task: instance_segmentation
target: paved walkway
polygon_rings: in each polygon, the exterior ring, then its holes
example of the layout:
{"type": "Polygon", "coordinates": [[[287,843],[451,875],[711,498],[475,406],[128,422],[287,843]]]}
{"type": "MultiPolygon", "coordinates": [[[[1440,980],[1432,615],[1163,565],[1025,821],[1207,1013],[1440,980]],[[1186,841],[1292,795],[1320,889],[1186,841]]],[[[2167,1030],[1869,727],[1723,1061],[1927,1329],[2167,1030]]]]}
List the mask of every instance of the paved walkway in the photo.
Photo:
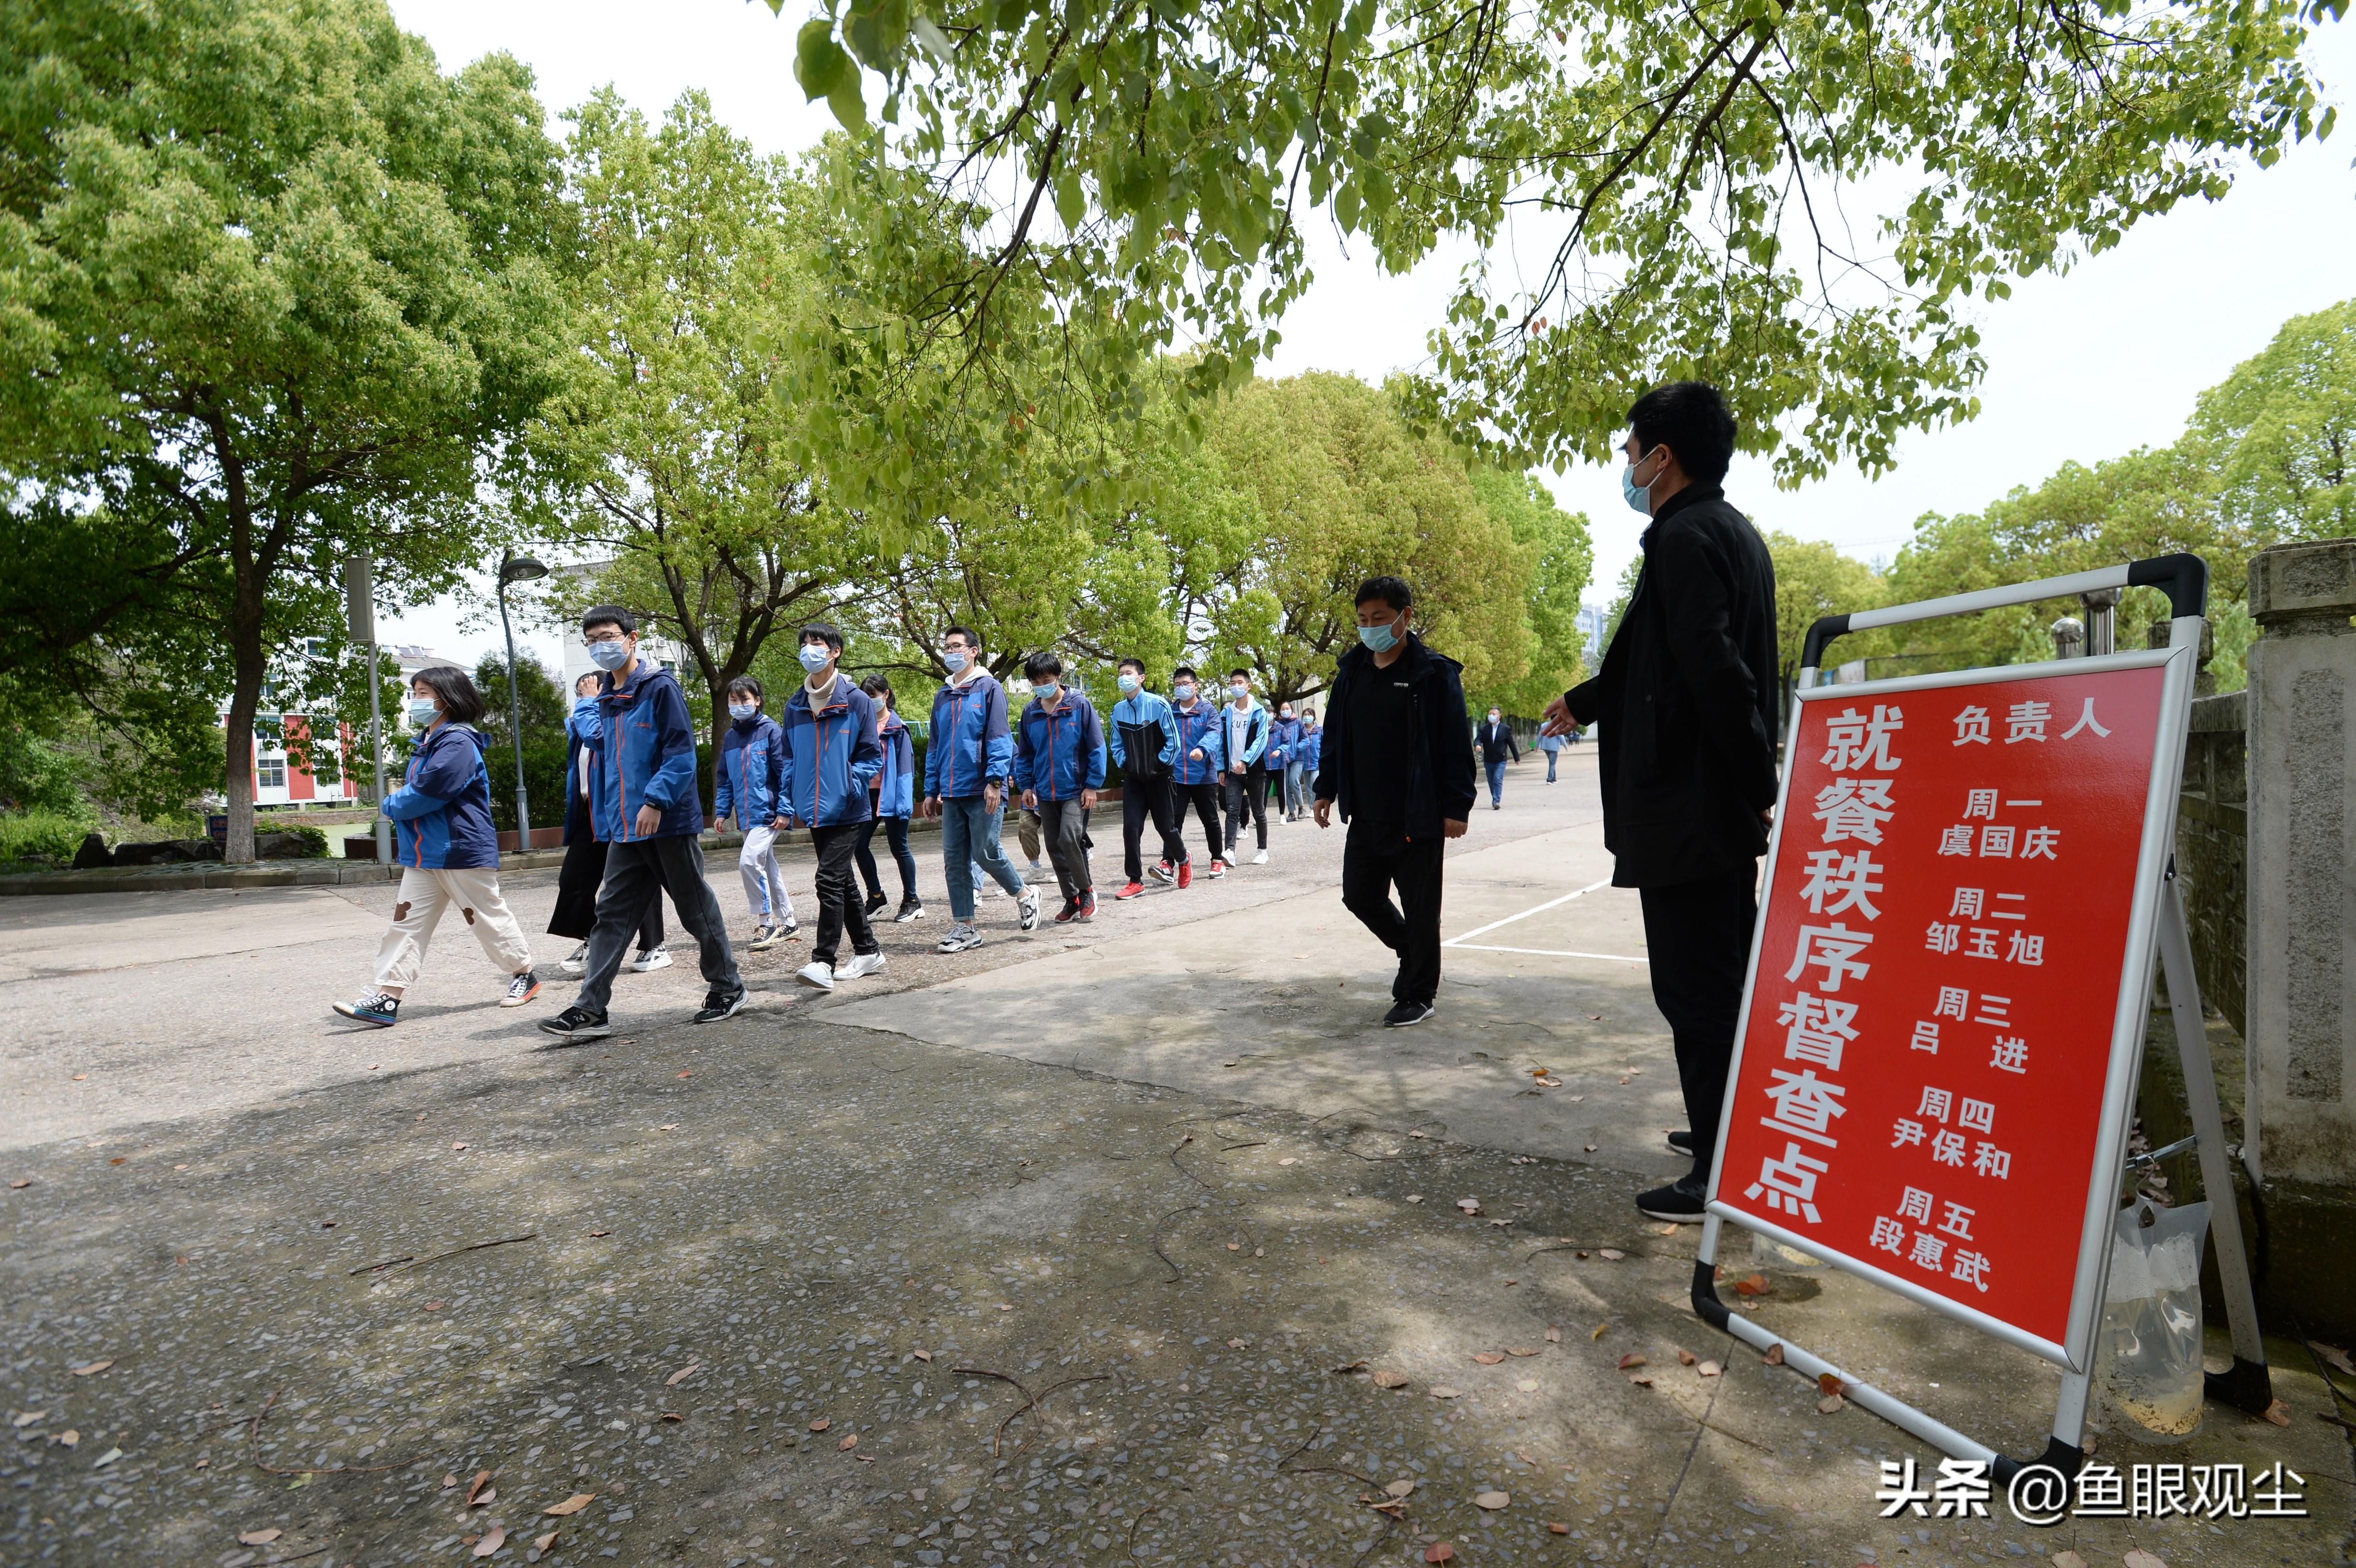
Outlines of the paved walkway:
{"type": "MultiPolygon", "coordinates": [[[[515,1014],[463,932],[446,933],[399,1029],[356,1033],[324,1008],[363,983],[390,889],[21,901],[0,976],[0,1414],[10,1420],[0,1562],[166,1564],[518,1563],[550,1531],[554,1563],[1341,1565],[1424,1561],[1443,1541],[1462,1563],[1965,1563],[2077,1551],[2098,1565],[2146,1548],[2169,1564],[2344,1562],[2356,1475],[2313,1361],[2277,1342],[2288,1428],[2216,1410],[2189,1449],[2109,1448],[2115,1459],[2287,1464],[2308,1477],[2308,1520],[2088,1522],[2040,1532],[1995,1520],[1876,1520],[1877,1462],[1935,1455],[1700,1326],[1684,1302],[1697,1234],[1641,1221],[1629,1192],[1677,1168],[1658,1137],[1678,1117],[1631,898],[1607,888],[1586,758],[1550,791],[1527,766],[1450,855],[1449,962],[1438,1019],[1415,1031],[1379,1031],[1388,971],[1335,897],[1341,833],[1276,827],[1271,864],[1023,939],[1004,900],[983,904],[991,945],[952,959],[926,954],[941,921],[888,930],[886,975],[819,998],[792,983],[798,948],[747,958],[757,1006],[723,1026],[692,1028],[693,965],[622,979],[613,1041],[549,1051],[531,1025],[563,992],[515,1014]],[[1368,1506],[1412,1481],[1397,1520],[1368,1506]]],[[[1730,1270],[1763,1275],[1759,1317],[2011,1452],[2036,1447],[2054,1375],[1838,1275],[1754,1258],[1738,1243],[1730,1270]]],[[[511,888],[530,926],[543,921],[553,876],[511,888]]]]}

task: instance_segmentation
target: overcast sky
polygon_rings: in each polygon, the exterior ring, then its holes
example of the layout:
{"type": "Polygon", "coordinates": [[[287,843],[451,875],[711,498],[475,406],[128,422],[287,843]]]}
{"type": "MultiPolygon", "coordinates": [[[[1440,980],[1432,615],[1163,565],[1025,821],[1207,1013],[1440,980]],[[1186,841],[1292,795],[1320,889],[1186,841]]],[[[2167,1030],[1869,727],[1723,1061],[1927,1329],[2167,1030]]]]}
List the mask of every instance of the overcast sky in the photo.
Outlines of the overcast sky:
{"type": "MultiPolygon", "coordinates": [[[[2019,281],[2010,300],[1977,310],[1989,371],[1979,390],[1985,411],[1970,425],[1903,438],[1897,471],[1870,483],[1851,471],[1788,493],[1775,488],[1764,464],[1739,459],[1728,492],[1762,527],[1828,541],[1866,560],[1893,556],[1922,513],[1968,511],[2072,460],[2088,463],[2176,437],[2200,392],[2264,346],[2286,317],[2323,307],[2356,291],[2356,134],[2345,129],[2326,144],[2300,146],[2270,169],[2247,173],[2222,203],[2191,205],[2138,225],[2117,248],[2062,275],[2019,281]]],[[[720,117],[766,152],[806,147],[833,123],[822,105],[805,105],[791,76],[791,42],[803,11],[728,0],[391,0],[402,26],[428,38],[446,69],[496,49],[512,52],[535,70],[541,100],[559,114],[607,81],[651,116],[691,86],[706,89],[720,117]]],[[[1323,368],[1372,379],[1419,362],[1455,279],[1456,260],[1438,257],[1406,277],[1385,277],[1362,251],[1346,261],[1327,236],[1317,239],[1317,283],[1284,322],[1275,375],[1323,368]]],[[[1590,601],[1606,601],[1644,524],[1621,499],[1616,465],[1547,476],[1562,505],[1589,516],[1598,555],[1590,601]]],[[[498,645],[497,618],[455,599],[389,623],[386,635],[472,660],[498,645]]],[[[2356,74],[2356,35],[2342,25],[2320,32],[2312,55],[2334,102],[2356,74]]],[[[552,643],[533,638],[544,664],[559,665],[552,643]]]]}

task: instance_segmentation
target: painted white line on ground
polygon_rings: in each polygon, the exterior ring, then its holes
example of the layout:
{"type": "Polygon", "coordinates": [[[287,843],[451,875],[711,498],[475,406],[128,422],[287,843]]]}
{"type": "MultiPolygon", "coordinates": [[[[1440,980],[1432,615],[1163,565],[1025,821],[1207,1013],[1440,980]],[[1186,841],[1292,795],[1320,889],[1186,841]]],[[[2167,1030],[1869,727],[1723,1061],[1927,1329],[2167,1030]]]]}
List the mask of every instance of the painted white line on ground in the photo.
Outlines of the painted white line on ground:
{"type": "Polygon", "coordinates": [[[1607,878],[1532,908],[1477,928],[1443,943],[1443,946],[1456,946],[1467,944],[1474,938],[1518,921],[1552,909],[1609,885],[1611,880],[1607,878]]]}
{"type": "Polygon", "coordinates": [[[1466,943],[1458,941],[1442,945],[1471,951],[1489,951],[1528,955],[1594,959],[1648,965],[1648,959],[1625,955],[1566,950],[1548,950],[1466,943]]]}

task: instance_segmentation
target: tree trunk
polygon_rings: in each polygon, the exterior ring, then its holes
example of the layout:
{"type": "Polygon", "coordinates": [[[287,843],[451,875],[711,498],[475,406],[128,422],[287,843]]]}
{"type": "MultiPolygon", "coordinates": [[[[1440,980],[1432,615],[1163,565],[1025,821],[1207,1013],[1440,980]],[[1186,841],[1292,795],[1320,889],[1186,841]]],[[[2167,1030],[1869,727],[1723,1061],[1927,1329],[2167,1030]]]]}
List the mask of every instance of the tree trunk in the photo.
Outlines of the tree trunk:
{"type": "Polygon", "coordinates": [[[225,790],[227,804],[227,830],[223,859],[235,864],[255,860],[255,807],[254,726],[264,667],[257,624],[252,630],[250,647],[244,627],[232,629],[236,647],[234,688],[226,723],[225,790]]]}

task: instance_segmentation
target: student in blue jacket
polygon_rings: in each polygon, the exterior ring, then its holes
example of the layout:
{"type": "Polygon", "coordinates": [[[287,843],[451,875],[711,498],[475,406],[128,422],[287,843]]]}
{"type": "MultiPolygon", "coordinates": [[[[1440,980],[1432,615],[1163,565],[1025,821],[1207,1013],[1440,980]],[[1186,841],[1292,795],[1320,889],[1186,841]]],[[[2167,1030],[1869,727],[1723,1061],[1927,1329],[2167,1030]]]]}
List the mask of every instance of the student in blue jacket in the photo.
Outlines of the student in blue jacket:
{"type": "Polygon", "coordinates": [[[983,641],[970,627],[953,624],[941,634],[941,660],[948,675],[933,699],[925,765],[924,812],[942,821],[942,850],[953,923],[937,946],[938,952],[954,953],[978,947],[983,940],[974,926],[974,891],[983,871],[1016,900],[1021,930],[1034,930],[1039,919],[1039,895],[1007,861],[1001,845],[1003,792],[1012,770],[1012,748],[1003,687],[982,667],[983,641]]]}
{"type": "Polygon", "coordinates": [[[894,919],[902,924],[922,918],[925,912],[916,888],[916,865],[908,842],[908,826],[914,811],[916,778],[914,744],[906,725],[897,715],[895,696],[888,680],[878,673],[863,678],[860,688],[876,706],[878,741],[883,752],[883,764],[871,787],[872,815],[862,834],[856,855],[858,869],[869,892],[863,912],[872,919],[888,905],[871,843],[877,825],[883,827],[899,874],[904,895],[894,919]]]}
{"type": "Polygon", "coordinates": [[[1152,869],[1157,878],[1166,882],[1185,853],[1172,807],[1171,781],[1178,750],[1177,726],[1169,701],[1146,688],[1143,662],[1132,657],[1119,660],[1116,681],[1122,695],[1112,710],[1113,721],[1107,733],[1113,760],[1122,768],[1123,836],[1126,883],[1115,895],[1118,900],[1134,899],[1144,891],[1141,838],[1149,816],[1162,838],[1161,858],[1152,869]]]}
{"type": "MultiPolygon", "coordinates": [[[[574,942],[576,946],[558,965],[563,974],[575,977],[585,972],[589,937],[594,926],[599,889],[604,878],[607,846],[594,835],[587,774],[600,734],[595,695],[604,675],[591,671],[575,681],[575,704],[567,720],[567,806],[563,828],[564,855],[547,933],[574,942]]],[[[660,890],[657,889],[648,899],[639,924],[637,955],[625,966],[640,973],[669,966],[660,890]]]]}
{"type": "Polygon", "coordinates": [[[1196,671],[1183,664],[1173,670],[1172,713],[1178,739],[1172,784],[1173,817],[1181,837],[1181,856],[1175,870],[1176,884],[1182,889],[1192,885],[1191,859],[1183,851],[1183,836],[1189,807],[1197,814],[1205,832],[1210,859],[1207,876],[1215,880],[1226,874],[1224,830],[1220,815],[1220,777],[1225,764],[1220,706],[1202,695],[1196,671]]]}
{"type": "Polygon", "coordinates": [[[1268,863],[1267,778],[1264,753],[1269,741],[1271,725],[1269,710],[1251,699],[1248,671],[1237,669],[1229,672],[1230,705],[1221,711],[1221,734],[1226,770],[1223,775],[1226,797],[1225,858],[1230,865],[1236,861],[1240,829],[1248,816],[1257,828],[1257,845],[1252,865],[1268,863]]]}
{"type": "Polygon", "coordinates": [[[783,826],[807,825],[817,859],[816,891],[819,910],[811,961],[798,977],[820,990],[832,991],[837,981],[879,973],[886,965],[860,899],[853,866],[856,849],[873,816],[870,787],[884,765],[874,703],[838,667],[845,642],[839,628],[816,623],[802,628],[799,657],[808,677],[785,704],[786,757],[780,821],[783,826]],[[851,959],[837,967],[839,944],[847,928],[853,949],[851,959]]]}
{"type": "Polygon", "coordinates": [[[1303,725],[1290,701],[1280,705],[1264,755],[1271,794],[1279,795],[1284,822],[1296,821],[1304,808],[1301,752],[1303,725]]]}
{"type": "Polygon", "coordinates": [[[785,747],[781,727],[764,713],[766,689],[757,678],[745,675],[732,681],[726,692],[731,723],[723,739],[715,773],[714,826],[723,828],[734,816],[744,834],[738,862],[755,930],[750,946],[760,951],[798,935],[798,924],[775,851],[785,747]]]}
{"type": "Polygon", "coordinates": [[[540,991],[527,940],[500,891],[483,736],[471,727],[486,710],[482,699],[463,669],[444,666],[422,669],[412,679],[408,714],[419,735],[400,788],[388,794],[380,809],[395,826],[397,859],[404,868],[391,925],[380,944],[374,968],[374,990],[349,1003],[334,1003],[335,1012],[377,1028],[394,1025],[404,991],[415,982],[438,920],[455,902],[487,956],[510,976],[501,1006],[519,1007],[532,1000],[540,991]]]}
{"type": "Polygon", "coordinates": [[[1039,653],[1026,661],[1025,673],[1034,690],[1015,736],[1013,775],[1024,808],[1038,813],[1045,843],[1065,901],[1055,919],[1058,923],[1091,921],[1098,908],[1087,856],[1087,820],[1106,774],[1107,747],[1099,718],[1085,693],[1062,682],[1063,662],[1054,653],[1039,653]]]}
{"type": "Polygon", "coordinates": [[[606,674],[598,694],[599,736],[588,773],[593,830],[609,848],[581,992],[573,1006],[541,1028],[571,1042],[609,1035],[606,1009],[614,979],[650,895],[667,890],[682,923],[697,939],[707,997],[694,1021],[716,1022],[742,1010],[745,997],[718,901],[705,880],[694,731],[683,693],[673,676],[639,654],[637,623],[628,609],[608,603],[584,612],[580,626],[593,661],[606,674]]]}

